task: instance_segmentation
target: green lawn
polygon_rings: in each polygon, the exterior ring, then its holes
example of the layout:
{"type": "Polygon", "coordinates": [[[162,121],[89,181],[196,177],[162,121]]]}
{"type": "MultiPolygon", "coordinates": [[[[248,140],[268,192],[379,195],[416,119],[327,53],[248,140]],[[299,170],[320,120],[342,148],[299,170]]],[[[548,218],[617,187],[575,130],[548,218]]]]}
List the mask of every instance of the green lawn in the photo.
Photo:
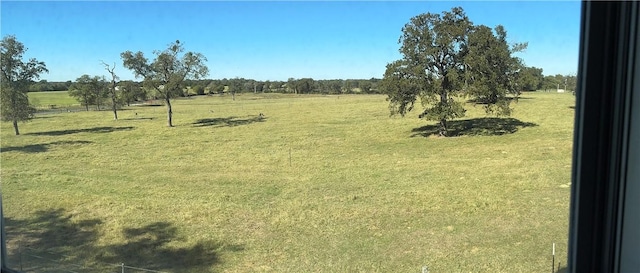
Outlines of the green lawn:
{"type": "Polygon", "coordinates": [[[416,111],[404,118],[390,117],[384,95],[303,96],[242,94],[232,101],[230,96],[198,97],[174,101],[174,128],[166,127],[165,107],[137,106],[119,112],[120,120],[114,121],[109,110],[41,115],[29,123],[20,123],[21,136],[14,136],[9,122],[1,125],[2,188],[10,258],[14,266],[21,255],[23,270],[37,272],[45,266],[70,268],[77,264],[99,269],[91,272],[120,272],[112,264],[121,264],[174,272],[419,272],[424,265],[432,272],[547,272],[551,262],[551,243],[556,242],[557,260],[565,265],[568,224],[574,96],[570,94],[544,93],[524,93],[510,118],[500,119],[485,116],[482,107],[469,105],[466,119],[450,123],[456,137],[442,138],[429,135],[435,123],[418,120],[416,111]],[[25,257],[24,252],[60,262],[25,257]]]}
{"type": "Polygon", "coordinates": [[[39,108],[50,108],[53,104],[56,107],[66,107],[71,106],[80,105],[78,101],[74,98],[68,95],[68,91],[48,91],[44,92],[29,92],[28,95],[30,100],[32,104],[39,108]]]}

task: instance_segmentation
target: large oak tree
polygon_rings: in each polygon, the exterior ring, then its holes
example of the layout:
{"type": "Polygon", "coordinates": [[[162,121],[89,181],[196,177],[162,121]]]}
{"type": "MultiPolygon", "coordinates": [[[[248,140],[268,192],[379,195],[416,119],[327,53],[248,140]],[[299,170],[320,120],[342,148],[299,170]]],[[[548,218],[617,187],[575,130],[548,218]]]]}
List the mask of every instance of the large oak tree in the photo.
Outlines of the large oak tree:
{"type": "Polygon", "coordinates": [[[40,74],[48,72],[44,63],[32,58],[27,61],[23,61],[23,55],[27,50],[22,43],[17,40],[15,36],[11,35],[3,38],[0,44],[0,65],[1,69],[0,88],[0,101],[1,117],[3,121],[8,121],[12,122],[16,136],[20,134],[18,126],[18,121],[27,121],[33,118],[36,109],[30,105],[27,93],[29,87],[33,81],[39,78],[40,74]]]}
{"type": "Polygon", "coordinates": [[[139,51],[135,53],[128,51],[121,53],[124,67],[133,71],[136,77],[143,77],[143,82],[145,87],[155,90],[160,97],[164,100],[167,107],[167,119],[169,128],[173,126],[172,119],[172,113],[171,99],[179,96],[183,93],[184,81],[188,79],[199,79],[208,75],[208,68],[204,63],[207,59],[201,53],[187,52],[183,54],[184,49],[180,41],[176,41],[168,46],[168,48],[162,51],[154,51],[155,58],[151,62],[139,51]]]}
{"type": "Polygon", "coordinates": [[[508,94],[517,94],[515,87],[517,73],[521,66],[520,60],[511,55],[525,48],[526,44],[507,45],[506,32],[500,25],[493,30],[485,26],[474,26],[460,6],[440,14],[426,13],[413,17],[402,29],[402,34],[399,40],[401,46],[399,50],[403,58],[387,65],[384,77],[379,86],[388,96],[389,106],[391,114],[399,114],[403,116],[413,109],[418,98],[424,108],[419,117],[439,121],[439,135],[447,136],[447,120],[465,116],[465,111],[462,97],[470,96],[476,101],[481,101],[488,104],[487,111],[493,112],[499,115],[510,113],[508,94]]]}
{"type": "Polygon", "coordinates": [[[464,81],[464,52],[467,35],[472,25],[462,8],[454,8],[449,12],[445,12],[441,15],[429,13],[419,15],[412,18],[402,29],[402,35],[399,41],[401,45],[399,52],[403,55],[402,59],[388,65],[382,85],[388,95],[392,114],[399,114],[404,115],[412,109],[417,97],[419,96],[425,108],[421,116],[431,120],[439,120],[440,127],[439,134],[445,137],[447,130],[446,120],[463,116],[465,112],[460,102],[453,97],[461,94],[464,81]]]}

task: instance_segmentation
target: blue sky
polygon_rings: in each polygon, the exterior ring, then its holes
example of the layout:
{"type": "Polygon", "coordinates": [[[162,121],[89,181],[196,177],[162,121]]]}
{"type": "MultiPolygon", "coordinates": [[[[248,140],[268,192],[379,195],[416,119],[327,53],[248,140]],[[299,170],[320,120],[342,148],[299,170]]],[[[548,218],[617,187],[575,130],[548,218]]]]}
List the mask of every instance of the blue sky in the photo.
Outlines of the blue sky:
{"type": "Polygon", "coordinates": [[[381,78],[387,63],[400,58],[398,40],[403,26],[413,16],[427,12],[438,13],[461,5],[473,23],[493,27],[500,24],[506,27],[510,42],[529,42],[529,48],[519,55],[527,65],[544,68],[544,74],[576,74],[578,65],[580,5],[579,1],[491,2],[476,1],[468,2],[447,1],[411,2],[348,2],[330,1],[310,2],[306,1],[288,2],[232,2],[106,1],[78,2],[74,1],[26,2],[0,1],[1,17],[0,32],[2,36],[14,35],[29,49],[25,55],[45,62],[50,72],[41,78],[51,81],[74,80],[83,74],[96,75],[108,75],[99,61],[116,64],[116,73],[123,79],[134,79],[133,74],[122,67],[120,53],[127,50],[143,52],[150,59],[154,50],[163,50],[171,41],[180,40],[188,51],[200,52],[208,58],[209,78],[215,79],[241,77],[259,80],[286,80],[291,77],[296,78],[310,77],[316,79],[356,79],[381,78]]]}

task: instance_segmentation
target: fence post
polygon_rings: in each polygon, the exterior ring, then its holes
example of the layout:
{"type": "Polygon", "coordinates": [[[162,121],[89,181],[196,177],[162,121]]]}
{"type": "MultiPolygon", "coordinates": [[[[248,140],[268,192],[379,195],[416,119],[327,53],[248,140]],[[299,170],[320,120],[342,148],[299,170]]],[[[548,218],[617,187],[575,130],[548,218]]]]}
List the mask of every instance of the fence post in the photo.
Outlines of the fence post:
{"type": "Polygon", "coordinates": [[[121,263],[121,273],[125,273],[125,267],[124,263],[121,263]]]}
{"type": "Polygon", "coordinates": [[[18,247],[19,257],[20,271],[23,271],[22,253],[22,247],[21,245],[18,247]]]}

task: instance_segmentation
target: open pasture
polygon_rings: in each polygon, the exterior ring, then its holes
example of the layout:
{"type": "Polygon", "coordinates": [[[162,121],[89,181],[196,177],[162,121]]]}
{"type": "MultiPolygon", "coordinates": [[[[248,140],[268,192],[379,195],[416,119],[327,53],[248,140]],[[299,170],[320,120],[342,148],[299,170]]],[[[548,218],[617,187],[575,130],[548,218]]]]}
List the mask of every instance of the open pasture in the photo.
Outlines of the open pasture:
{"type": "MultiPolygon", "coordinates": [[[[93,269],[119,263],[169,272],[419,272],[424,265],[432,272],[545,272],[550,268],[551,243],[556,242],[557,261],[565,265],[568,224],[574,98],[571,94],[525,93],[514,106],[513,116],[505,118],[486,117],[481,106],[468,105],[467,117],[449,123],[454,137],[440,138],[429,135],[437,130],[433,123],[417,119],[418,110],[403,118],[389,116],[384,95],[301,96],[274,94],[240,94],[233,102],[230,96],[206,96],[174,100],[174,128],[167,128],[165,106],[135,106],[120,111],[116,122],[109,110],[41,115],[20,127],[22,135],[15,137],[9,123],[1,124],[1,179],[10,261],[15,267],[20,257],[20,249],[62,261],[48,266],[66,267],[76,263],[93,269]]],[[[42,262],[23,258],[23,270],[35,272],[42,262]]]]}
{"type": "Polygon", "coordinates": [[[28,95],[31,103],[35,106],[40,109],[45,109],[55,107],[57,108],[60,107],[79,106],[81,104],[74,98],[69,96],[67,91],[44,91],[42,92],[29,92],[28,95]]]}

